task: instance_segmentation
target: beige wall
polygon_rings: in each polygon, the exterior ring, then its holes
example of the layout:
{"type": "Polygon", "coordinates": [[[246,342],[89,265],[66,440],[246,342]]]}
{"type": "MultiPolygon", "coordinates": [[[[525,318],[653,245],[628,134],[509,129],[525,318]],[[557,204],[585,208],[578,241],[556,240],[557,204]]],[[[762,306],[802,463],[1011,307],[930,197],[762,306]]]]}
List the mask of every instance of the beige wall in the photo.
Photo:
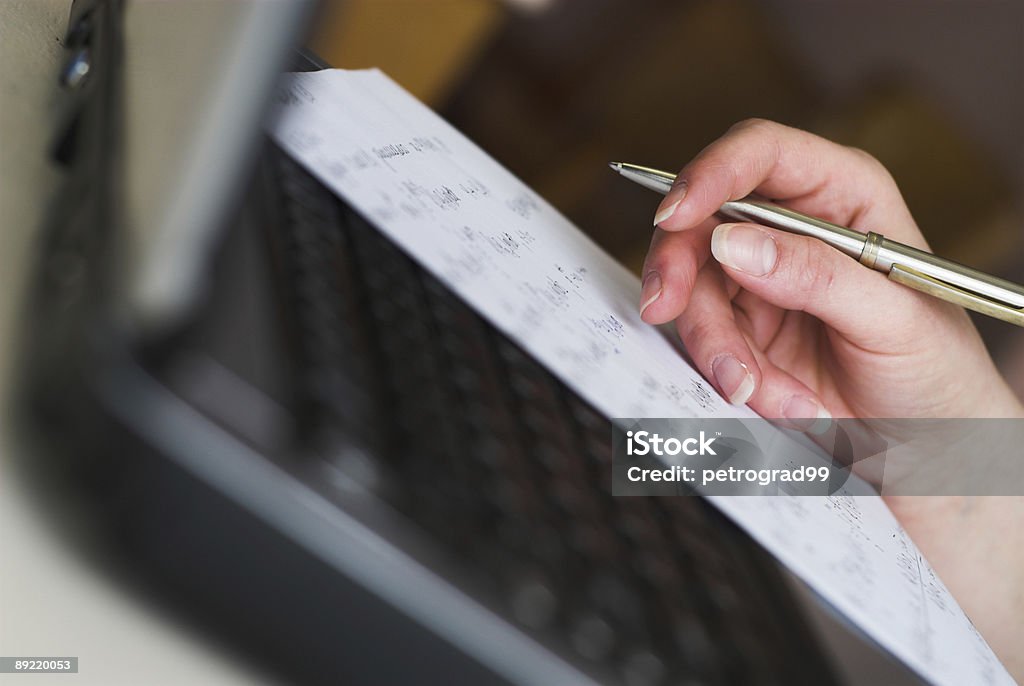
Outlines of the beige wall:
{"type": "Polygon", "coordinates": [[[326,4],[317,23],[310,46],[332,66],[347,68],[379,67],[429,105],[441,102],[456,82],[464,67],[496,27],[505,8],[492,0],[333,0],[326,4]]]}

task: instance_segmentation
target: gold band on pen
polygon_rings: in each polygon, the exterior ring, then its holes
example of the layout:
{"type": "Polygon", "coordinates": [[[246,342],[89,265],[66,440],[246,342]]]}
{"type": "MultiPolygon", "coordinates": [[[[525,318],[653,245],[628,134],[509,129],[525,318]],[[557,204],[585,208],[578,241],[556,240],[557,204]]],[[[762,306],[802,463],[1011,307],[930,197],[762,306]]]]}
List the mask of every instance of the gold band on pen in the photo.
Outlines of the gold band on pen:
{"type": "Polygon", "coordinates": [[[863,265],[869,268],[874,269],[882,245],[884,240],[884,236],[873,232],[867,232],[863,249],[858,261],[863,265]]]}

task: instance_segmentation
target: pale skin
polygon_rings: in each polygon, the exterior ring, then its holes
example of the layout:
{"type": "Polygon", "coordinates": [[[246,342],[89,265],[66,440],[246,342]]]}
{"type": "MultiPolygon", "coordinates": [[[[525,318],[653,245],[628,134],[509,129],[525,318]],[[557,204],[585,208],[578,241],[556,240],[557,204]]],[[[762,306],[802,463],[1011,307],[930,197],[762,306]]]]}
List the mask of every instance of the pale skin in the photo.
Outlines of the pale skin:
{"type": "MultiPolygon", "coordinates": [[[[756,193],[798,211],[924,249],[929,249],[890,174],[868,154],[795,129],[759,119],[737,124],[684,167],[656,213],[654,237],[643,269],[642,318],[653,325],[673,321],[695,365],[734,404],[745,404],[763,416],[782,419],[797,427],[818,429],[833,417],[874,418],[925,418],[1024,417],[1024,408],[997,370],[972,323],[963,310],[894,283],[821,242],[753,224],[724,223],[713,214],[722,203],[756,193]]],[[[888,504],[1017,681],[1024,679],[1024,496],[907,496],[887,498],[888,504]]]]}

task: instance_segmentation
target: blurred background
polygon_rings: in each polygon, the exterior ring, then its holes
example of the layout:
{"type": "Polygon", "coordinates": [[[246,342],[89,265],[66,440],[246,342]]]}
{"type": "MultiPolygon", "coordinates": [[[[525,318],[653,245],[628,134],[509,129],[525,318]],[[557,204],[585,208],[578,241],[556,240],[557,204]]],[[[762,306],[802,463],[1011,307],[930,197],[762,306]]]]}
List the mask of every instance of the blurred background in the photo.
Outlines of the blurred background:
{"type": "MultiPolygon", "coordinates": [[[[627,265],[640,270],[658,197],[609,173],[605,165],[612,157],[675,171],[732,124],[747,117],[771,118],[868,151],[890,168],[934,252],[1014,280],[1024,279],[1024,3],[1014,0],[554,0],[337,0],[326,4],[310,44],[333,67],[379,67],[435,109],[534,188],[627,265]]],[[[1024,335],[1012,327],[977,317],[988,344],[1019,393],[1024,393],[1024,335]]]]}

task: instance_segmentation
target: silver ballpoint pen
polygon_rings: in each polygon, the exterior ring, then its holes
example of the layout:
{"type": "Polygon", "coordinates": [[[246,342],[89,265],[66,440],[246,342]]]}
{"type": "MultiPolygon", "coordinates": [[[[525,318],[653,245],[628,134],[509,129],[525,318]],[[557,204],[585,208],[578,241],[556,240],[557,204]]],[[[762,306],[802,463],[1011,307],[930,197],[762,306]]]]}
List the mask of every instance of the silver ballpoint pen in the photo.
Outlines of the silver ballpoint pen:
{"type": "MultiPolygon", "coordinates": [[[[894,241],[874,232],[863,233],[748,196],[744,199],[725,202],[717,213],[729,219],[751,222],[818,239],[857,260],[865,266],[887,274],[891,280],[974,311],[1024,327],[1024,287],[894,241]]],[[[626,178],[663,195],[670,190],[676,178],[676,174],[619,162],[613,162],[608,165],[626,178]]]]}

